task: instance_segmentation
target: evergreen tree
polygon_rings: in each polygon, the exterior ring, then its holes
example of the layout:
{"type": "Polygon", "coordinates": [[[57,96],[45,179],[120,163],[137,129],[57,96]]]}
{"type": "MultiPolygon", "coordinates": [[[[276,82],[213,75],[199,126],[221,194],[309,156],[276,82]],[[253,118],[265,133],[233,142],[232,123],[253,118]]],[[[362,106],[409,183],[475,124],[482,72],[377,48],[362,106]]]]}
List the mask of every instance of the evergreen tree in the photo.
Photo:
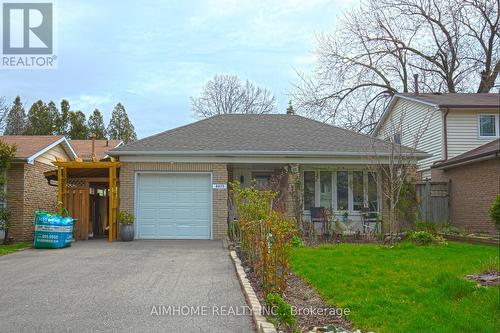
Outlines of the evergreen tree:
{"type": "Polygon", "coordinates": [[[49,114],[47,105],[41,100],[39,100],[33,104],[28,112],[27,118],[27,122],[25,131],[25,135],[52,135],[52,120],[49,114]]]}
{"type": "Polygon", "coordinates": [[[106,137],[106,131],[104,123],[103,117],[100,111],[96,108],[93,112],[91,116],[89,117],[87,125],[90,137],[94,137],[97,139],[105,139],[106,137]]]}
{"type": "Polygon", "coordinates": [[[58,134],[58,126],[59,116],[59,111],[57,108],[56,104],[52,101],[50,101],[47,105],[47,110],[50,122],[51,128],[51,133],[49,134],[54,134],[54,135],[58,134]]]}
{"type": "Polygon", "coordinates": [[[61,102],[61,111],[58,115],[56,122],[56,128],[55,133],[59,135],[67,135],[69,130],[70,122],[70,105],[68,101],[64,99],[61,102]]]}
{"type": "Polygon", "coordinates": [[[121,140],[125,143],[128,143],[137,140],[137,136],[133,125],[129,119],[124,106],[120,103],[118,103],[113,110],[111,118],[107,128],[107,132],[110,139],[114,139],[121,140]]]}
{"type": "Polygon", "coordinates": [[[88,137],[88,129],[86,125],[86,117],[84,113],[80,111],[76,111],[76,112],[71,111],[69,114],[70,129],[68,134],[71,139],[87,139],[88,137]]]}
{"type": "Polygon", "coordinates": [[[18,95],[15,99],[6,119],[6,125],[4,133],[6,135],[20,135],[24,134],[25,129],[26,125],[26,116],[24,108],[19,96],[18,95]]]}

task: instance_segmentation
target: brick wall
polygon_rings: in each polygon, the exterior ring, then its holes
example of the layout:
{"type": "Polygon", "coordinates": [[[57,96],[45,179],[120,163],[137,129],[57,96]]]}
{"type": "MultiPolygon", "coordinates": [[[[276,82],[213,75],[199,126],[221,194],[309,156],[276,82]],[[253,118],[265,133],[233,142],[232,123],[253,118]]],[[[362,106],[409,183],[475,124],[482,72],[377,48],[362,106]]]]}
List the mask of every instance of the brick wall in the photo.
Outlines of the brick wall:
{"type": "Polygon", "coordinates": [[[11,168],[8,172],[7,182],[8,202],[8,206],[11,210],[12,214],[11,228],[9,234],[16,241],[31,241],[33,238],[33,219],[35,210],[41,210],[54,211],[56,207],[57,187],[49,186],[43,174],[45,171],[54,170],[53,166],[48,165],[35,161],[34,165],[25,163],[21,164],[12,164],[11,168]]]}
{"type": "MultiPolygon", "coordinates": [[[[134,213],[134,197],[135,193],[134,189],[135,175],[135,171],[161,171],[184,172],[212,172],[212,183],[227,183],[228,179],[227,164],[217,163],[173,163],[163,162],[153,163],[131,162],[122,162],[120,169],[120,209],[134,213]]],[[[227,233],[227,216],[228,212],[227,201],[227,190],[213,190],[213,239],[222,239],[226,237],[227,233]]]]}
{"type": "Polygon", "coordinates": [[[446,170],[433,170],[433,179],[446,180],[451,180],[450,208],[451,210],[451,224],[468,232],[497,234],[497,232],[489,215],[488,211],[496,195],[500,193],[500,160],[493,159],[460,166],[446,170]]]}
{"type": "Polygon", "coordinates": [[[7,205],[11,212],[11,227],[9,232],[9,236],[17,240],[17,239],[22,240],[25,233],[23,225],[24,205],[24,163],[13,163],[7,173],[7,205]]]}

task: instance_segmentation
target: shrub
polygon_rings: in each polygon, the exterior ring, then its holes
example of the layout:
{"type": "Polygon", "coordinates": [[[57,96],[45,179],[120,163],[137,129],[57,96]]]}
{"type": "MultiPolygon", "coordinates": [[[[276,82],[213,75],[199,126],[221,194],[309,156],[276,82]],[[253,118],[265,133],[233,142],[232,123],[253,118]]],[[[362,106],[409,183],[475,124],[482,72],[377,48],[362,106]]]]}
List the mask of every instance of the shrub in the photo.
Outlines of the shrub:
{"type": "Polygon", "coordinates": [[[240,239],[240,232],[239,221],[237,220],[233,220],[229,222],[228,229],[228,235],[229,239],[233,242],[238,242],[240,239]]]}
{"type": "Polygon", "coordinates": [[[425,231],[432,234],[436,234],[437,232],[437,228],[435,223],[431,222],[420,221],[416,223],[416,230],[419,231],[425,231]]]}
{"type": "Polygon", "coordinates": [[[427,231],[412,231],[414,232],[409,232],[406,237],[407,240],[414,243],[418,245],[442,244],[445,244],[445,241],[441,236],[435,235],[427,231]]]}
{"type": "Polygon", "coordinates": [[[291,239],[291,243],[293,247],[302,247],[304,245],[302,240],[298,235],[294,235],[291,239]]]}
{"type": "Polygon", "coordinates": [[[118,214],[117,219],[119,223],[124,224],[133,224],[135,218],[133,214],[126,211],[120,211],[118,214]]]}
{"type": "Polygon", "coordinates": [[[273,211],[273,200],[278,195],[275,191],[261,190],[253,186],[242,189],[237,181],[230,184],[233,197],[239,220],[242,259],[246,261],[256,274],[263,288],[265,293],[272,292],[282,293],[286,287],[286,281],[289,270],[289,258],[292,245],[291,239],[296,233],[296,222],[286,217],[283,213],[273,211]]]}
{"type": "Polygon", "coordinates": [[[465,233],[465,231],[457,227],[450,225],[445,225],[440,228],[440,232],[447,235],[464,235],[465,233]]]}
{"type": "Polygon", "coordinates": [[[278,328],[284,328],[290,330],[288,331],[293,331],[295,327],[297,320],[295,315],[293,314],[291,306],[284,300],[280,294],[276,293],[269,293],[266,297],[266,302],[268,306],[272,307],[273,314],[278,322],[278,328]]]}
{"type": "Polygon", "coordinates": [[[497,195],[496,198],[492,204],[491,208],[490,209],[490,216],[494,223],[498,230],[499,229],[500,231],[500,195],[497,195]]]}

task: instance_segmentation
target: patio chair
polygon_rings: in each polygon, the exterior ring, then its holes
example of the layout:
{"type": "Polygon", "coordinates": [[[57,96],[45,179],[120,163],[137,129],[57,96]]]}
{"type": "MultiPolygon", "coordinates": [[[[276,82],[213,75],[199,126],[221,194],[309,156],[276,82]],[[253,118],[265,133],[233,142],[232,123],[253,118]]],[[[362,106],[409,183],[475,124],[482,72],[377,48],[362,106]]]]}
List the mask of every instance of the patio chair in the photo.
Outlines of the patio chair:
{"type": "Polygon", "coordinates": [[[321,234],[323,238],[328,237],[329,233],[329,220],[328,216],[327,211],[324,207],[311,207],[310,209],[311,217],[311,221],[314,229],[316,232],[316,224],[319,223],[321,224],[321,234]]]}
{"type": "Polygon", "coordinates": [[[363,234],[364,234],[366,238],[370,240],[375,238],[375,236],[379,231],[378,212],[374,211],[370,211],[367,207],[363,207],[361,211],[361,216],[363,227],[363,234]]]}

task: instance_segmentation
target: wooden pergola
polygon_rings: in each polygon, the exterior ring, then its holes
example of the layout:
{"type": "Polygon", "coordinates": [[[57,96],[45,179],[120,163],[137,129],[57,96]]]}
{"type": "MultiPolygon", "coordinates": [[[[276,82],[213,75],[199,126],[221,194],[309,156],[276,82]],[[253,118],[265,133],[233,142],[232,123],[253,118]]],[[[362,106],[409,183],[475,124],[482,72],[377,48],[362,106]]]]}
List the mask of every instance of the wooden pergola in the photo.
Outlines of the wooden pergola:
{"type": "Polygon", "coordinates": [[[117,239],[117,213],[119,201],[119,193],[117,177],[117,170],[120,165],[121,164],[113,159],[110,161],[61,161],[59,160],[53,163],[57,168],[58,190],[57,207],[59,211],[67,207],[68,179],[68,170],[73,169],[107,169],[109,174],[109,202],[108,221],[109,225],[108,240],[112,241],[117,239]]]}

